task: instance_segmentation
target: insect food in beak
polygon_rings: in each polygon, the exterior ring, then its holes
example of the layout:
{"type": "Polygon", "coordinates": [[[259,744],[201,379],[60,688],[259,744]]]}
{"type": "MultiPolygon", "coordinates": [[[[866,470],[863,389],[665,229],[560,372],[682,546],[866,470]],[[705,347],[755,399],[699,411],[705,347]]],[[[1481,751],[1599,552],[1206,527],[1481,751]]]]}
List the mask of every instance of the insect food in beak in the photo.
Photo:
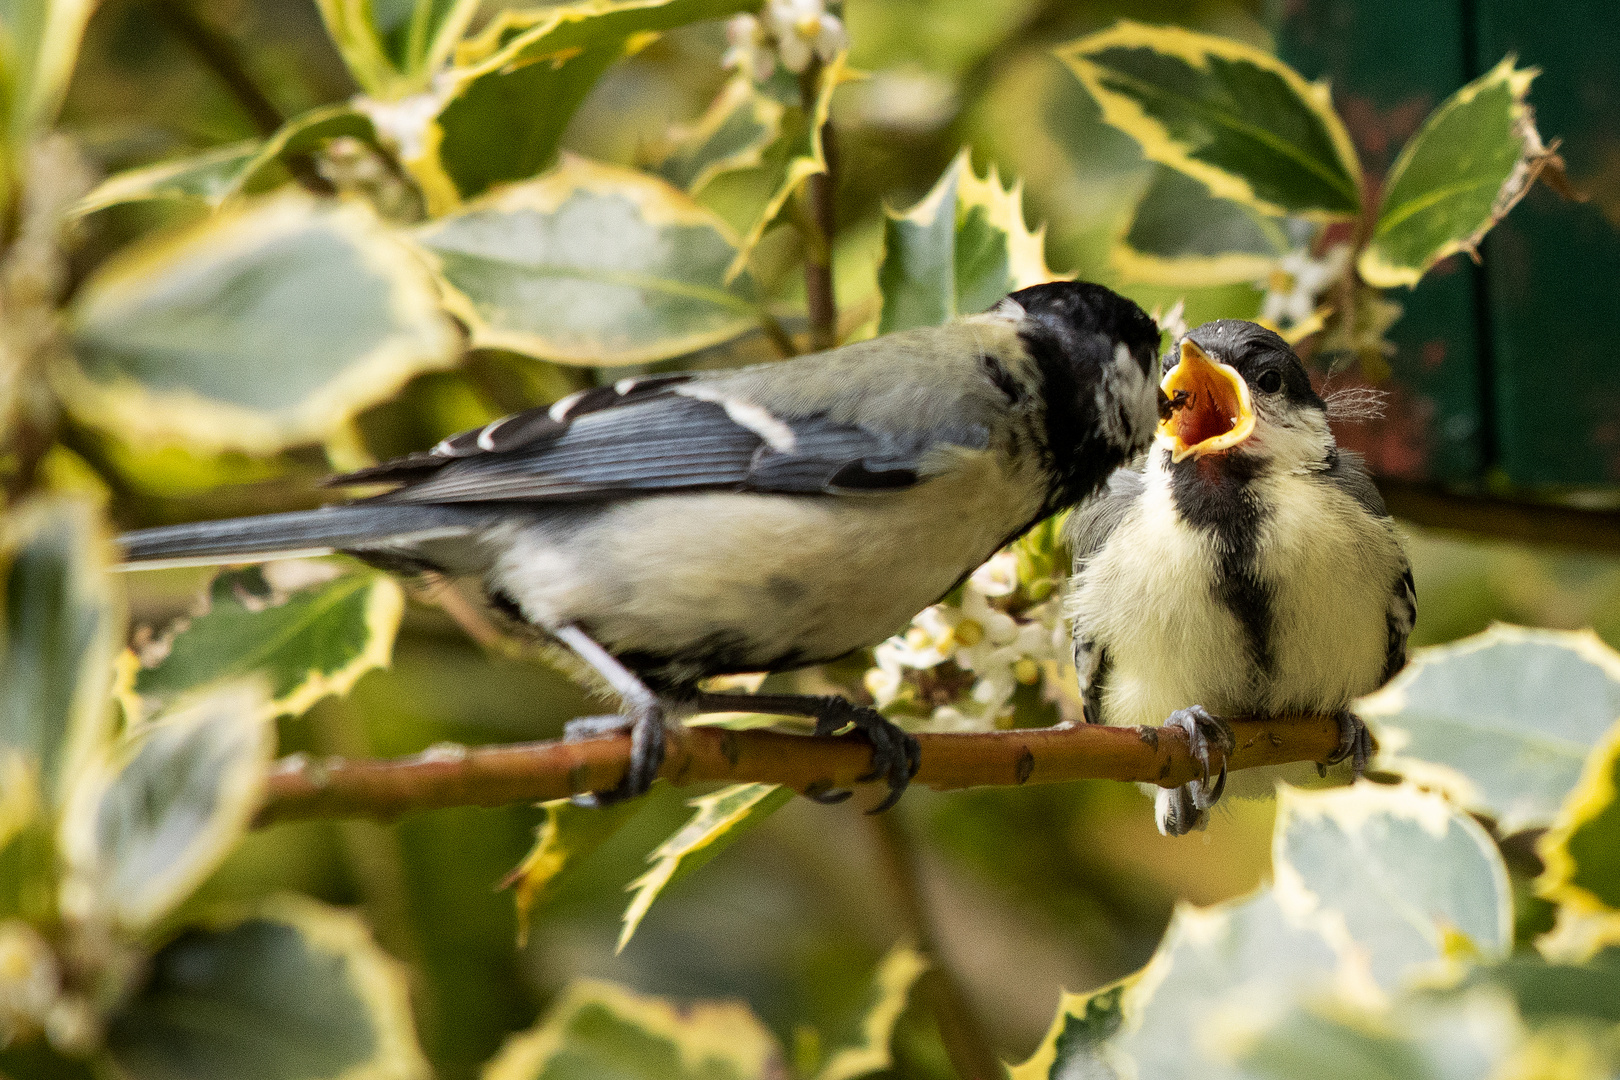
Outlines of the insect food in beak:
{"type": "Polygon", "coordinates": [[[1180,360],[1161,382],[1161,392],[1169,401],[1168,407],[1161,401],[1159,434],[1172,438],[1172,461],[1179,462],[1192,455],[1202,456],[1226,450],[1241,443],[1254,431],[1255,417],[1248,387],[1240,374],[1232,367],[1214,360],[1192,341],[1184,340],[1180,347],[1180,360]]]}

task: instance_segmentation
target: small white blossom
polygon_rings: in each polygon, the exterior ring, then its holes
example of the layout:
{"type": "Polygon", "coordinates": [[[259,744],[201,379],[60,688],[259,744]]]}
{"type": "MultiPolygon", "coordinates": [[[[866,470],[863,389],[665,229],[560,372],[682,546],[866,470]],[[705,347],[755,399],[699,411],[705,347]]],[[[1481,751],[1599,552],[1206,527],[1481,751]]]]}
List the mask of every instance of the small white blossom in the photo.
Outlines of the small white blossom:
{"type": "Polygon", "coordinates": [[[993,556],[970,576],[970,582],[973,588],[986,597],[1000,597],[1015,592],[1019,584],[1017,555],[1010,551],[1002,551],[993,556]]]}
{"type": "Polygon", "coordinates": [[[1259,319],[1275,327],[1295,326],[1305,322],[1316,310],[1318,297],[1340,278],[1348,264],[1350,253],[1349,245],[1339,244],[1329,249],[1320,259],[1313,259],[1305,248],[1297,249],[1282,257],[1267,279],[1256,284],[1266,290],[1259,319]]]}
{"type": "Polygon", "coordinates": [[[1172,342],[1181,339],[1188,331],[1185,315],[1185,299],[1179,299],[1162,315],[1156,307],[1151,316],[1162,332],[1168,335],[1172,342]]]}
{"type": "Polygon", "coordinates": [[[796,73],[804,72],[813,56],[827,63],[847,46],[847,35],[839,19],[827,12],[825,0],[769,0],[763,14],[763,21],[776,42],[778,54],[784,67],[796,73]]]}
{"type": "Polygon", "coordinates": [[[757,83],[765,82],[774,73],[776,58],[770,36],[758,18],[750,14],[739,14],[727,23],[728,50],[722,55],[721,66],[727,70],[738,70],[757,83]]]}

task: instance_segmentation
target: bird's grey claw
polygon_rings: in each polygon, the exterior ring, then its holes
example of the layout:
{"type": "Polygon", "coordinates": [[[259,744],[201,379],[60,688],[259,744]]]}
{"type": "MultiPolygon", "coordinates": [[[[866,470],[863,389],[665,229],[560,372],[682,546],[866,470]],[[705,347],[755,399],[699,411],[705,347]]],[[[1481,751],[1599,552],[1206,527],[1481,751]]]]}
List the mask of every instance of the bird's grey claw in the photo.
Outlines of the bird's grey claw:
{"type": "Polygon", "coordinates": [[[1163,835],[1182,835],[1204,825],[1206,821],[1205,811],[1215,806],[1223,794],[1227,773],[1225,760],[1235,747],[1235,739],[1229,727],[1202,707],[1197,705],[1173,712],[1164,726],[1178,728],[1187,734],[1191,754],[1202,768],[1203,776],[1176,789],[1161,789],[1156,796],[1156,821],[1163,835]],[[1212,750],[1218,748],[1221,753],[1221,763],[1212,780],[1212,750]]]}
{"type": "Polygon", "coordinates": [[[831,736],[851,726],[872,745],[871,769],[856,779],[861,783],[885,777],[890,790],[886,797],[868,813],[877,813],[892,807],[901,796],[920,765],[920,748],[916,739],[871,708],[855,705],[840,697],[823,698],[823,708],[816,718],[815,734],[819,736],[831,736]]]}
{"type": "Polygon", "coordinates": [[[844,802],[853,795],[853,789],[841,789],[832,787],[831,781],[815,781],[802,792],[808,798],[823,805],[834,805],[844,802]]]}
{"type": "Polygon", "coordinates": [[[564,741],[579,741],[621,731],[628,727],[631,735],[631,753],[625,776],[614,788],[606,791],[581,793],[570,800],[577,806],[595,808],[613,804],[644,794],[657,776],[665,755],[665,735],[662,710],[649,709],[632,716],[613,715],[588,717],[569,722],[564,729],[564,741]]]}
{"type": "Polygon", "coordinates": [[[1363,775],[1372,756],[1372,743],[1370,731],[1362,720],[1349,710],[1341,710],[1337,717],[1340,739],[1338,747],[1325,764],[1331,765],[1350,759],[1352,763],[1354,777],[1359,779],[1363,775]]]}

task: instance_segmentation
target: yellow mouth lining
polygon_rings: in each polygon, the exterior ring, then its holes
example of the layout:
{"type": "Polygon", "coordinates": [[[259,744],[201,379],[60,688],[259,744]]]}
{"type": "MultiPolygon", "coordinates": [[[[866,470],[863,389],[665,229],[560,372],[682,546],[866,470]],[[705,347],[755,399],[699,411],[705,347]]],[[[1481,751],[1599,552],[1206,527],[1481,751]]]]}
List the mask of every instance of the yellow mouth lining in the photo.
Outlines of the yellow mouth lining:
{"type": "Polygon", "coordinates": [[[1231,366],[1214,361],[1194,342],[1182,340],[1179,363],[1162,379],[1161,388],[1173,400],[1179,392],[1185,395],[1185,403],[1159,425],[1159,433],[1173,440],[1172,461],[1179,462],[1192,455],[1202,456],[1228,449],[1241,443],[1251,435],[1255,426],[1255,417],[1248,387],[1240,374],[1231,366]]]}

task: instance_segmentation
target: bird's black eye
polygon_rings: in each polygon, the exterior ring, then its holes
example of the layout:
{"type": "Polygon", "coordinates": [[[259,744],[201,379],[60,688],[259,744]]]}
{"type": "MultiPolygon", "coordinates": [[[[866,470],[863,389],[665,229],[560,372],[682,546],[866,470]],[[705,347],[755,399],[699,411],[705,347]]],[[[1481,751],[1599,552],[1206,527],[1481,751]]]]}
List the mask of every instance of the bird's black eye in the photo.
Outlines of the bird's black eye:
{"type": "Polygon", "coordinates": [[[1262,373],[1259,377],[1256,384],[1259,390],[1268,394],[1276,393],[1282,388],[1283,378],[1281,372],[1275,369],[1271,369],[1262,373]]]}

